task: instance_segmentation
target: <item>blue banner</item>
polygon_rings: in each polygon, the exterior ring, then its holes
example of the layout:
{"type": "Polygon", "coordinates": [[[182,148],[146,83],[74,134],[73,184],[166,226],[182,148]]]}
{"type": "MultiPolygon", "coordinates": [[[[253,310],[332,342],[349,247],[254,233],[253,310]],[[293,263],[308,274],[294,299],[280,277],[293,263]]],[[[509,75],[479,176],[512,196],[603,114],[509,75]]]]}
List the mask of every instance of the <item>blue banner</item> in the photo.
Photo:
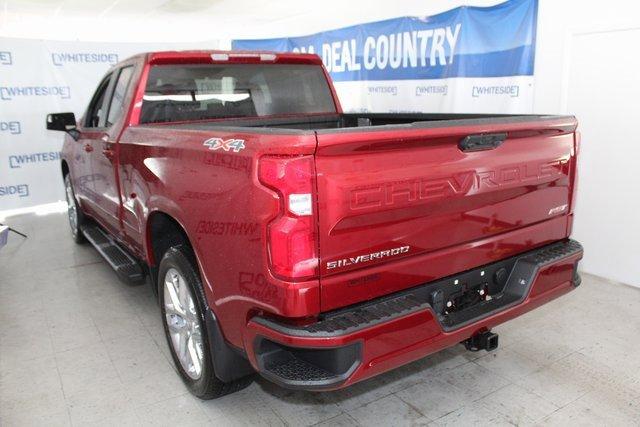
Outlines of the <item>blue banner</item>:
{"type": "Polygon", "coordinates": [[[310,36],[255,40],[233,40],[232,50],[264,50],[280,52],[286,51],[315,53],[321,56],[334,81],[437,79],[461,77],[487,77],[532,76],[534,69],[536,28],[538,0],[512,0],[490,7],[459,7],[437,15],[422,17],[405,17],[358,25],[314,34],[310,36]]]}

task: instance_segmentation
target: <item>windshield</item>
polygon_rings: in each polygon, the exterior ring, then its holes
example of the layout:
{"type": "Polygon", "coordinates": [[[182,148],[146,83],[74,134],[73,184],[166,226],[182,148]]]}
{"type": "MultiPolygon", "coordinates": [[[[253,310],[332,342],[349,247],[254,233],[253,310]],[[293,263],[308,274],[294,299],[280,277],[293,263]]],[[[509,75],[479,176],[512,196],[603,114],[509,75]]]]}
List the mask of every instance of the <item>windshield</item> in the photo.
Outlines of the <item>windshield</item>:
{"type": "Polygon", "coordinates": [[[141,123],[151,123],[202,120],[237,117],[259,117],[277,115],[335,113],[336,109],[327,81],[321,67],[316,65],[267,64],[195,65],[157,65],[151,67],[142,104],[141,123]]]}

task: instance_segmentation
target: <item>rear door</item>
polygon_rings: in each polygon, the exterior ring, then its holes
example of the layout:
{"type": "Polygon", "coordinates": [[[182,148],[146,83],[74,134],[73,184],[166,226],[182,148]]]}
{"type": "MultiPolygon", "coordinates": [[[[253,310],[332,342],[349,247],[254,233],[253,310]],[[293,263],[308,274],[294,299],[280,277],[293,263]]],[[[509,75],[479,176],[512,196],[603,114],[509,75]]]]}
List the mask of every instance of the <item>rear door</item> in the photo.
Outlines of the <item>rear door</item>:
{"type": "MultiPolygon", "coordinates": [[[[571,117],[513,118],[428,122],[399,126],[389,126],[319,131],[316,164],[318,179],[320,266],[322,292],[322,310],[328,310],[365,300],[416,285],[435,276],[451,274],[491,261],[486,251],[471,261],[459,262],[458,255],[478,245],[492,246],[492,258],[503,258],[543,242],[540,230],[547,223],[570,212],[574,147],[575,119],[571,117]],[[439,265],[415,265],[393,276],[375,268],[409,259],[423,255],[436,254],[448,256],[439,258],[439,265]],[[516,234],[521,237],[517,244],[500,244],[506,242],[516,234]],[[469,136],[472,147],[461,148],[461,141],[469,136]],[[442,258],[451,268],[442,268],[442,258]]],[[[553,239],[566,235],[566,221],[559,229],[555,221],[553,239]]]]}

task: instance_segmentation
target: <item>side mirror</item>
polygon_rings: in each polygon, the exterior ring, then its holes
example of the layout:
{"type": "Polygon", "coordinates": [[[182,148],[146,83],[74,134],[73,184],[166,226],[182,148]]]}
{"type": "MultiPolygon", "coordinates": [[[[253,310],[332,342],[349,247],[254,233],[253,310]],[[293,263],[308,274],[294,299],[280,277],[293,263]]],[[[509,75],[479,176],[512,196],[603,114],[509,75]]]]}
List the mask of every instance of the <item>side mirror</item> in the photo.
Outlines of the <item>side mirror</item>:
{"type": "Polygon", "coordinates": [[[74,113],[70,112],[71,113],[58,113],[48,114],[46,120],[46,126],[47,130],[63,131],[69,133],[74,139],[78,140],[79,133],[76,127],[76,121],[74,113]]]}
{"type": "Polygon", "coordinates": [[[71,129],[76,129],[76,122],[74,113],[55,113],[53,114],[48,114],[46,121],[46,128],[49,130],[63,131],[65,132],[71,129]]]}

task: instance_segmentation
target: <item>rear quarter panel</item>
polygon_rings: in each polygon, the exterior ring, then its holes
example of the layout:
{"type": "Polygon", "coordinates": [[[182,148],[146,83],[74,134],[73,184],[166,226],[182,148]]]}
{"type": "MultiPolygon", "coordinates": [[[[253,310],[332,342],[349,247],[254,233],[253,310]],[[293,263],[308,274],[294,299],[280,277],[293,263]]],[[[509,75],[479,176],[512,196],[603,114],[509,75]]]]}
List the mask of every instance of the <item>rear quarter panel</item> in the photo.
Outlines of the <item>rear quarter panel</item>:
{"type": "Polygon", "coordinates": [[[248,312],[252,308],[289,316],[299,316],[320,311],[318,281],[289,284],[272,277],[269,271],[266,238],[266,224],[277,214],[279,207],[275,194],[258,183],[257,166],[260,157],[268,154],[289,155],[313,154],[316,146],[315,134],[306,132],[258,130],[248,133],[247,129],[227,128],[216,130],[195,130],[172,128],[165,126],[139,126],[126,129],[119,144],[120,174],[123,197],[123,225],[129,244],[153,265],[158,262],[151,253],[148,231],[148,219],[158,211],[169,215],[181,224],[188,236],[197,256],[209,305],[220,320],[226,339],[237,346],[241,345],[241,333],[246,324],[248,312]],[[211,137],[243,140],[245,148],[238,152],[211,149],[203,143],[211,137]]]}

